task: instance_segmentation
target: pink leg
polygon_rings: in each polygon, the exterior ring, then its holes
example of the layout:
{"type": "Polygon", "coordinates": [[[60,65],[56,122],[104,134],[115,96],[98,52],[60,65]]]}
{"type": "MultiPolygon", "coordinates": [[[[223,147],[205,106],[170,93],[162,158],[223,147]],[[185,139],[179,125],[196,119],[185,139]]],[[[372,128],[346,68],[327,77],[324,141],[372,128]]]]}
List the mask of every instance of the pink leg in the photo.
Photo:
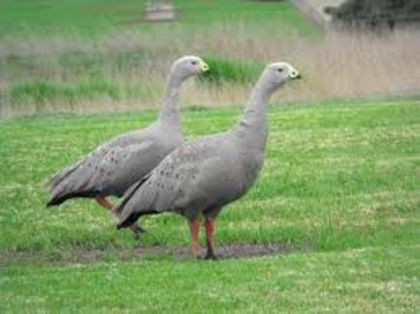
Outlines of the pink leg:
{"type": "Polygon", "coordinates": [[[106,209],[111,210],[113,206],[105,197],[100,196],[96,196],[95,199],[99,205],[106,209]]]}
{"type": "Polygon", "coordinates": [[[199,220],[200,219],[196,218],[189,222],[191,236],[192,244],[191,249],[191,253],[193,257],[198,258],[200,257],[200,253],[199,234],[199,220]]]}
{"type": "Polygon", "coordinates": [[[214,253],[214,237],[213,239],[214,231],[214,219],[212,218],[206,218],[205,221],[206,236],[207,248],[207,252],[205,258],[206,259],[217,259],[217,258],[214,253]]]}
{"type": "MultiPolygon", "coordinates": [[[[109,202],[105,197],[101,196],[96,196],[95,199],[100,206],[111,211],[113,207],[112,203],[109,202]]],[[[140,233],[144,232],[144,230],[136,223],[129,227],[130,229],[134,234],[135,239],[139,238],[140,233]]],[[[117,216],[121,213],[119,212],[112,212],[117,216]]]]}

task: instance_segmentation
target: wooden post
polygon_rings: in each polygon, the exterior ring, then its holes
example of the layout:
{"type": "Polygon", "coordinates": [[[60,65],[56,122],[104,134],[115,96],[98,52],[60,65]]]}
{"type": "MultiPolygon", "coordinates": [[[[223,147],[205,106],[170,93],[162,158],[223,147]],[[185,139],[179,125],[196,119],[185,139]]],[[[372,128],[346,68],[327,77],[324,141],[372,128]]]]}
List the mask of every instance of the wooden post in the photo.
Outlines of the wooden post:
{"type": "Polygon", "coordinates": [[[152,2],[148,2],[146,6],[146,20],[150,22],[169,21],[171,21],[175,19],[175,8],[173,4],[171,2],[167,1],[156,1],[152,2]]]}

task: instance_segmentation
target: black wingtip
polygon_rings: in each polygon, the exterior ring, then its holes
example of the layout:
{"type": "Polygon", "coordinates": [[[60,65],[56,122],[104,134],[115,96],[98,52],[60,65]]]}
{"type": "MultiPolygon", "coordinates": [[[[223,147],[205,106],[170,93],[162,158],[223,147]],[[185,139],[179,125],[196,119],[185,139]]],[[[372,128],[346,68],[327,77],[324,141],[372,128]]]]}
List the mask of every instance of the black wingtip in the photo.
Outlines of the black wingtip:
{"type": "Polygon", "coordinates": [[[132,224],[130,223],[126,220],[122,221],[117,224],[117,230],[118,230],[129,227],[132,224]]]}
{"type": "Polygon", "coordinates": [[[135,212],[133,213],[132,213],[127,217],[123,220],[121,221],[117,224],[117,228],[118,230],[124,228],[130,227],[133,223],[135,223],[140,216],[140,213],[135,212]]]}
{"type": "Polygon", "coordinates": [[[48,207],[50,207],[60,205],[68,199],[67,197],[55,197],[51,199],[46,205],[48,207]]]}
{"type": "Polygon", "coordinates": [[[57,200],[51,199],[46,205],[46,207],[50,207],[58,205],[56,201],[57,200]]]}

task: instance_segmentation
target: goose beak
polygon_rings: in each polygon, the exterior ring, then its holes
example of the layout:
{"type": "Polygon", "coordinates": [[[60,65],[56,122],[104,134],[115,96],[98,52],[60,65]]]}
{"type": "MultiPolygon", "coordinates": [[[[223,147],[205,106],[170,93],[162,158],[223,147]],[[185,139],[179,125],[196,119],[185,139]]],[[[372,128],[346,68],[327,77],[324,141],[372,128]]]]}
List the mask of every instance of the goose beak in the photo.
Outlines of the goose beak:
{"type": "Polygon", "coordinates": [[[206,72],[210,69],[209,68],[208,64],[203,61],[201,61],[201,68],[202,72],[206,72]]]}
{"type": "Polygon", "coordinates": [[[302,77],[300,73],[298,71],[294,70],[290,73],[290,78],[293,79],[301,79],[302,77]]]}

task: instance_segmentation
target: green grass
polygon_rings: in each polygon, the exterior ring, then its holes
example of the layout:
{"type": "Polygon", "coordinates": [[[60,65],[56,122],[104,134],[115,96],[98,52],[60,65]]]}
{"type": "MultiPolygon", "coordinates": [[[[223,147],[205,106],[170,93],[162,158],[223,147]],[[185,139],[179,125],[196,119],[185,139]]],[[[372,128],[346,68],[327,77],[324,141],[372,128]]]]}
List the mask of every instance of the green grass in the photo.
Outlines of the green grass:
{"type": "Polygon", "coordinates": [[[175,23],[151,24],[144,23],[145,0],[95,0],[91,1],[75,0],[54,0],[50,1],[30,0],[2,0],[0,3],[2,7],[0,14],[0,37],[11,34],[46,33],[75,33],[90,36],[110,31],[116,27],[126,28],[130,27],[149,31],[153,29],[169,29],[183,24],[191,27],[205,27],[212,24],[236,21],[255,25],[268,24],[280,19],[283,26],[299,32],[308,33],[313,33],[313,24],[307,21],[289,1],[269,2],[262,2],[239,0],[220,0],[214,1],[198,0],[194,1],[180,0],[174,1],[177,11],[178,18],[175,23]]]}
{"type": "Polygon", "coordinates": [[[24,107],[29,103],[36,104],[38,113],[43,112],[43,107],[52,103],[58,104],[61,102],[66,102],[71,104],[75,104],[79,101],[83,100],[87,101],[99,98],[107,97],[114,100],[129,99],[138,99],[144,97],[153,90],[148,85],[148,90],[139,84],[125,84],[117,83],[103,77],[92,77],[72,83],[58,82],[43,79],[23,81],[12,86],[6,91],[4,96],[15,107],[24,107]]]}
{"type": "Polygon", "coordinates": [[[243,260],[228,260],[216,262],[190,261],[136,261],[99,263],[91,265],[55,265],[47,267],[39,265],[19,267],[0,268],[1,281],[0,310],[4,312],[91,312],[198,313],[208,312],[215,313],[231,311],[237,313],[311,312],[394,313],[418,313],[420,287],[418,281],[420,269],[418,261],[418,246],[397,246],[386,248],[370,248],[341,252],[292,254],[282,257],[258,258],[243,260]]]}
{"type": "MultiPolygon", "coordinates": [[[[142,83],[129,81],[125,82],[116,81],[106,77],[103,73],[95,74],[93,69],[97,69],[100,72],[98,64],[81,64],[77,66],[71,63],[67,65],[76,72],[84,68],[85,78],[80,77],[74,81],[65,81],[58,82],[52,79],[35,78],[18,81],[10,85],[2,91],[0,89],[0,99],[4,98],[7,103],[15,109],[20,108],[24,111],[29,105],[34,105],[38,113],[42,112],[53,104],[58,107],[62,107],[62,103],[77,105],[78,102],[83,102],[106,98],[117,101],[145,99],[152,94],[159,92],[159,86],[153,89],[153,84],[142,83]]],[[[245,63],[218,57],[204,57],[212,70],[198,77],[200,83],[219,86],[224,83],[247,84],[251,84],[257,78],[264,68],[264,64],[258,64],[254,62],[245,63]]],[[[124,68],[128,69],[132,64],[128,61],[124,68]]],[[[123,58],[127,61],[131,58],[123,58]]]]}
{"type": "MultiPolygon", "coordinates": [[[[157,117],[155,112],[82,116],[55,116],[17,119],[0,122],[1,155],[0,190],[0,253],[5,264],[0,270],[0,311],[68,310],[99,311],[147,310],[179,312],[188,309],[194,312],[230,310],[254,312],[287,311],[416,312],[419,302],[419,206],[420,100],[412,99],[399,101],[343,102],[328,103],[311,106],[275,106],[270,111],[270,134],[265,163],[260,179],[247,195],[224,209],[217,221],[217,243],[286,243],[294,252],[284,256],[223,261],[211,263],[190,260],[176,261],[166,256],[151,259],[122,261],[111,255],[108,260],[89,265],[57,265],[15,260],[20,253],[42,256],[59,256],[60,252],[96,249],[107,251],[128,250],[139,245],[128,231],[115,231],[115,220],[90,200],[74,200],[56,208],[44,208],[49,195],[42,185],[55,171],[75,161],[97,145],[123,132],[147,125],[157,117]]],[[[144,219],[144,225],[148,231],[140,241],[141,246],[160,245],[175,247],[190,244],[187,223],[179,216],[167,214],[144,219]]],[[[183,113],[185,135],[192,138],[228,129],[238,119],[239,109],[189,110],[183,113]]]]}

